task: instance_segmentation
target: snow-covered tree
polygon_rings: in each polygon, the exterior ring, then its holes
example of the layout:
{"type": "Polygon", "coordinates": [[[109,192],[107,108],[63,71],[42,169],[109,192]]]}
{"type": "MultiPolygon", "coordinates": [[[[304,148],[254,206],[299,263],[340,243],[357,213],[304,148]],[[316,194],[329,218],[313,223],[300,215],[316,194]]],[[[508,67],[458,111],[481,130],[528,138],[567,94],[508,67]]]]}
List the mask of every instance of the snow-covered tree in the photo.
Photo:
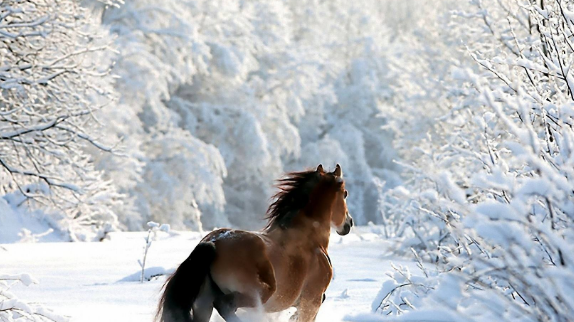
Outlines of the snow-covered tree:
{"type": "Polygon", "coordinates": [[[388,132],[382,129],[385,103],[390,97],[388,67],[390,30],[382,23],[387,15],[385,3],[373,1],[343,2],[322,2],[308,8],[295,0],[290,3],[297,23],[294,29],[302,47],[310,50],[304,61],[314,61],[317,67],[317,74],[322,76],[320,91],[305,104],[305,115],[294,121],[301,135],[302,152],[300,159],[292,163],[292,168],[300,167],[306,164],[321,163],[337,159],[346,169],[346,182],[352,198],[348,200],[350,209],[359,224],[365,224],[369,221],[380,222],[376,192],[376,180],[386,181],[388,187],[394,186],[398,180],[394,174],[395,166],[392,162],[395,153],[391,145],[388,132]],[[311,150],[320,149],[320,154],[311,150]]]}
{"type": "Polygon", "coordinates": [[[200,139],[217,147],[224,159],[228,171],[223,185],[227,204],[225,211],[231,223],[243,227],[256,228],[261,227],[264,212],[272,192],[272,184],[283,172],[282,157],[298,156],[300,141],[297,131],[290,121],[290,116],[298,112],[289,106],[288,88],[293,71],[278,62],[289,62],[289,20],[284,7],[279,1],[246,3],[237,2],[226,3],[226,12],[219,10],[215,13],[206,10],[202,14],[206,17],[202,22],[202,31],[209,40],[211,56],[209,72],[194,76],[193,84],[180,86],[170,106],[186,121],[183,126],[200,139]]]}
{"type": "Polygon", "coordinates": [[[75,1],[36,1],[32,2],[6,0],[0,6],[0,195],[11,193],[10,203],[14,206],[42,207],[46,213],[53,214],[47,219],[56,230],[72,239],[87,239],[82,230],[87,227],[94,230],[116,224],[116,216],[110,207],[122,199],[110,182],[103,180],[100,172],[95,170],[90,156],[84,152],[84,147],[89,146],[101,151],[110,152],[112,148],[101,143],[94,130],[99,127],[96,112],[113,102],[113,90],[110,72],[111,62],[105,57],[109,47],[109,36],[92,21],[93,17],[75,1]]]}
{"type": "Polygon", "coordinates": [[[422,264],[420,277],[400,268],[384,286],[373,308],[389,314],[402,314],[410,310],[405,319],[436,314],[447,320],[488,321],[492,319],[514,321],[570,321],[574,311],[574,306],[569,296],[572,292],[572,208],[574,199],[572,177],[572,101],[570,65],[574,56],[571,41],[573,27],[572,4],[561,1],[526,2],[478,0],[458,8],[452,21],[456,23],[453,40],[462,39],[465,51],[474,64],[453,55],[448,57],[456,62],[439,75],[448,79],[441,101],[448,104],[444,114],[428,132],[428,137],[416,145],[417,154],[404,152],[406,167],[410,173],[408,185],[389,192],[389,201],[399,202],[401,206],[389,206],[389,210],[402,217],[402,227],[396,233],[405,237],[405,251],[412,247],[420,261],[432,261],[435,265],[422,264]]]}
{"type": "Polygon", "coordinates": [[[119,93],[118,108],[100,115],[107,122],[106,132],[108,141],[121,139],[124,157],[120,158],[108,155],[96,155],[98,168],[105,171],[106,178],[113,179],[122,193],[129,195],[133,206],[123,211],[120,219],[129,229],[140,230],[148,220],[173,221],[174,228],[190,227],[201,230],[199,207],[205,206],[216,225],[223,225],[227,223],[222,213],[225,202],[221,185],[225,172],[220,163],[221,156],[217,150],[192,136],[178,125],[174,114],[165,104],[181,83],[191,82],[193,75],[199,72],[205,72],[210,54],[198,30],[193,1],[127,1],[119,7],[92,4],[93,10],[99,13],[103,24],[117,37],[113,46],[119,51],[113,58],[115,62],[113,73],[119,76],[116,83],[119,93]]]}
{"type": "Polygon", "coordinates": [[[348,163],[347,181],[357,197],[350,200],[351,209],[360,223],[378,219],[375,193],[374,178],[390,181],[393,150],[378,138],[385,135],[377,115],[389,92],[382,84],[385,77],[385,30],[379,23],[385,13],[383,6],[367,0],[360,4],[268,1],[228,1],[224,3],[197,0],[169,1],[128,1],[119,7],[99,7],[103,23],[117,36],[115,46],[119,52],[114,70],[118,74],[119,108],[100,116],[109,124],[107,131],[111,141],[123,138],[127,158],[97,157],[98,169],[105,170],[107,177],[118,181],[121,190],[131,196],[137,211],[121,218],[131,229],[139,229],[150,219],[165,221],[164,214],[182,219],[174,226],[199,228],[198,217],[206,228],[231,224],[247,228],[259,228],[273,189],[273,183],[284,171],[314,166],[318,163],[348,163]],[[189,155],[201,155],[198,160],[223,160],[224,167],[189,167],[189,177],[200,181],[183,180],[166,159],[158,157],[166,145],[157,142],[170,142],[171,150],[187,149],[189,155]],[[203,183],[208,183],[210,198],[200,198],[203,183]],[[180,204],[171,202],[185,195],[180,204]],[[319,146],[321,155],[312,149],[319,146]]]}

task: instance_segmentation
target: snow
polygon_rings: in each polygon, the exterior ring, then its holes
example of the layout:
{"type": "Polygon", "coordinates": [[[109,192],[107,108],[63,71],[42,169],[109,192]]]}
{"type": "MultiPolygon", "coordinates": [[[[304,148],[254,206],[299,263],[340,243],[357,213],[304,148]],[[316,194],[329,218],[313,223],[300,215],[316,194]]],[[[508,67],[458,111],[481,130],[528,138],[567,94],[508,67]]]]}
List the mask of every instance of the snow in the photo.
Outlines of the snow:
{"type": "Polygon", "coordinates": [[[152,228],[156,228],[160,226],[158,223],[150,221],[150,222],[147,223],[148,227],[152,228]]]}
{"type": "MultiPolygon", "coordinates": [[[[138,262],[147,232],[111,232],[109,241],[98,243],[60,243],[4,244],[0,249],[0,273],[17,274],[24,271],[36,278],[40,284],[27,287],[15,284],[10,291],[29,302],[41,303],[58,314],[71,317],[73,321],[151,321],[157,304],[160,289],[166,277],[152,278],[150,282],[139,283],[140,270],[138,262]]],[[[335,272],[335,276],[326,293],[326,300],[322,306],[317,321],[343,321],[353,315],[371,312],[370,305],[383,282],[388,279],[384,272],[390,270],[390,264],[410,265],[411,269],[416,269],[414,263],[390,258],[383,255],[391,250],[389,242],[371,233],[369,228],[363,227],[343,238],[333,233],[329,249],[335,272]]],[[[170,272],[186,258],[202,236],[192,232],[180,232],[169,234],[160,234],[149,251],[146,277],[170,272]]],[[[286,313],[275,317],[276,321],[287,321],[286,313]]],[[[222,322],[215,314],[211,321],[222,322]]]]}
{"type": "MultiPolygon", "coordinates": [[[[144,275],[144,280],[149,281],[158,277],[167,275],[172,274],[175,270],[171,269],[167,269],[160,266],[152,267],[145,268],[144,275]]],[[[138,271],[119,280],[118,282],[128,282],[141,281],[141,270],[138,271]]]]}
{"type": "MultiPolygon", "coordinates": [[[[24,239],[30,242],[34,242],[39,240],[44,241],[61,241],[63,237],[53,231],[49,224],[45,219],[46,215],[40,211],[28,212],[20,208],[15,208],[3,197],[0,197],[0,243],[10,243],[20,241],[24,239]]],[[[4,197],[10,197],[12,195],[8,195],[4,197]]]]}

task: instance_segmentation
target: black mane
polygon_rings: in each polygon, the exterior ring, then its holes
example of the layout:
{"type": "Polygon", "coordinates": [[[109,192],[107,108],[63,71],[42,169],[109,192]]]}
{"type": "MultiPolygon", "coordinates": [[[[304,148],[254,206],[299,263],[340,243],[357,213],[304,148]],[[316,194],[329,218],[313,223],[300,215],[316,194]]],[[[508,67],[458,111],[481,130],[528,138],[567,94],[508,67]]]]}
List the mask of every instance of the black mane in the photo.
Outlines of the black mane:
{"type": "Polygon", "coordinates": [[[272,197],[276,199],[270,206],[267,211],[266,218],[268,221],[266,228],[268,230],[272,230],[276,228],[287,228],[294,216],[303,208],[308,204],[310,195],[320,178],[320,174],[313,170],[309,171],[295,172],[288,173],[285,178],[278,180],[278,185],[279,191],[272,197]]]}

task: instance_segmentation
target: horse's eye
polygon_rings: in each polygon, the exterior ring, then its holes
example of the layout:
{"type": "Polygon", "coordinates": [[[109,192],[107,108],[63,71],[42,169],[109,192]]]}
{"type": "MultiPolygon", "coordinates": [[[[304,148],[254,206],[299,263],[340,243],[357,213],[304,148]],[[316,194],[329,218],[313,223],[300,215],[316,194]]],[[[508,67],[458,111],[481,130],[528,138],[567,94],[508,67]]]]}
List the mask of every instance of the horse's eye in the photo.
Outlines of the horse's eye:
{"type": "Polygon", "coordinates": [[[347,198],[348,192],[346,189],[344,192],[344,198],[347,198]]]}

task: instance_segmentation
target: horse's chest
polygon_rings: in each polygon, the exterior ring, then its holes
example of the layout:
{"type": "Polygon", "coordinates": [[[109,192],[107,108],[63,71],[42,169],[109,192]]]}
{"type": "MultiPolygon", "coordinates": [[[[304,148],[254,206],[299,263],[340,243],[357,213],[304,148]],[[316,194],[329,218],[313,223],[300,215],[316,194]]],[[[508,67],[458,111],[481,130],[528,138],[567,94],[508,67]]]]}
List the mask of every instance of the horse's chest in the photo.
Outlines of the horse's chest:
{"type": "Polygon", "coordinates": [[[328,262],[324,263],[320,256],[314,254],[310,256],[286,255],[280,256],[278,253],[274,261],[278,264],[274,265],[277,288],[276,291],[265,306],[268,311],[281,311],[295,305],[304,292],[316,292],[322,294],[328,285],[332,274],[328,262]]]}

